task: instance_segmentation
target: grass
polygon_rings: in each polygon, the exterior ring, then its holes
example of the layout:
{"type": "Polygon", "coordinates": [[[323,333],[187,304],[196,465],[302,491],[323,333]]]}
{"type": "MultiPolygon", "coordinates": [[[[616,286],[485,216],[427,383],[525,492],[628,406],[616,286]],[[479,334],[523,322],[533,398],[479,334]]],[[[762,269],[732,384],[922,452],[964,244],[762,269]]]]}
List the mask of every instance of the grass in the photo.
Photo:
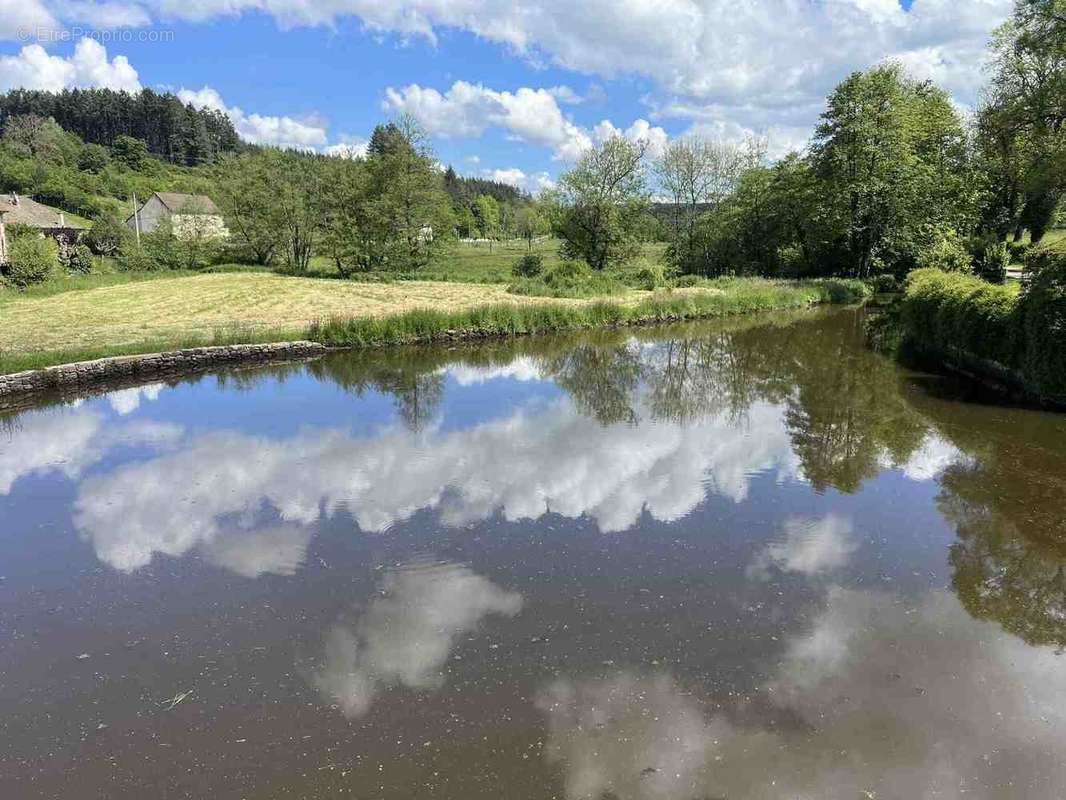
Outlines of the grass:
{"type": "Polygon", "coordinates": [[[845,282],[782,283],[758,280],[719,281],[707,286],[654,293],[619,286],[610,296],[563,299],[514,295],[507,291],[511,264],[521,251],[494,247],[494,254],[467,253],[463,262],[449,270],[450,281],[409,280],[388,282],[327,280],[224,267],[210,273],[125,273],[105,270],[91,275],[60,277],[26,291],[0,290],[0,374],[108,356],[153,352],[208,345],[286,341],[315,337],[329,344],[388,343],[572,329],[607,324],[690,319],[765,310],[796,308],[826,300],[855,299],[858,290],[848,284],[840,298],[833,295],[845,282]],[[474,275],[494,273],[502,280],[490,283],[469,282],[474,275]]]}
{"type": "Polygon", "coordinates": [[[406,313],[378,318],[333,318],[312,326],[308,338],[332,346],[360,347],[422,343],[460,338],[525,335],[621,325],[681,321],[805,307],[818,303],[856,301],[866,296],[866,289],[859,282],[819,281],[789,283],[749,279],[733,281],[729,291],[695,289],[648,293],[626,303],[597,300],[564,304],[557,301],[543,304],[496,304],[451,312],[438,309],[416,309],[406,313]]]}

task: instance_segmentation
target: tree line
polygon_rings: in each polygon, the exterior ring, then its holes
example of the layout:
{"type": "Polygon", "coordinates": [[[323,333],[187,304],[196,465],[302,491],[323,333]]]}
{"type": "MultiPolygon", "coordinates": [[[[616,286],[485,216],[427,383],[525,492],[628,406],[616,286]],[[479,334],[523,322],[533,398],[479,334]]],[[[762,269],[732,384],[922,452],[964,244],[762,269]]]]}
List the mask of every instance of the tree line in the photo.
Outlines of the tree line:
{"type": "Polygon", "coordinates": [[[767,165],[764,143],[755,140],[737,145],[690,136],[671,141],[662,156],[648,163],[645,143],[615,138],[586,154],[546,199],[565,252],[600,270],[623,261],[634,253],[654,185],[666,198],[656,208],[666,230],[668,264],[679,273],[712,276],[747,273],[774,276],[844,275],[865,278],[882,274],[901,276],[922,265],[970,271],[1002,281],[1004,272],[1025,233],[1038,245],[1061,212],[1066,176],[1066,0],[1017,0],[1012,18],[997,31],[991,45],[991,79],[972,121],[964,119],[943,89],[910,76],[898,65],[890,63],[850,75],[830,95],[810,147],[767,165]]]}
{"type": "Polygon", "coordinates": [[[148,88],[135,93],[105,89],[69,89],[58,92],[16,89],[0,96],[0,125],[12,117],[27,116],[53,120],[63,129],[78,136],[83,142],[110,147],[121,137],[129,137],[143,141],[148,152],[171,163],[192,166],[211,163],[221,154],[238,150],[242,144],[230,119],[218,110],[194,107],[171,93],[158,93],[148,88]]]}

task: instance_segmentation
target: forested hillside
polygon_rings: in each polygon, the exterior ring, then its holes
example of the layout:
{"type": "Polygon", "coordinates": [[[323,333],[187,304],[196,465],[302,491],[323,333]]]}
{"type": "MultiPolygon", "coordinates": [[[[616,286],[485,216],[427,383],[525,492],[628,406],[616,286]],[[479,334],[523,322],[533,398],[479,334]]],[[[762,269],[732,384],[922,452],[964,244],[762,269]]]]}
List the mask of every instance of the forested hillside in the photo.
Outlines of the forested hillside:
{"type": "Polygon", "coordinates": [[[76,134],[83,142],[111,147],[121,137],[131,137],[145,142],[149,153],[172,163],[192,166],[213,162],[219,154],[240,149],[240,140],[229,118],[217,110],[195,108],[170,93],[159,94],[147,88],[137,94],[101,89],[72,89],[56,93],[40,91],[15,90],[0,96],[0,124],[11,117],[28,115],[53,120],[66,131],[76,134]]]}

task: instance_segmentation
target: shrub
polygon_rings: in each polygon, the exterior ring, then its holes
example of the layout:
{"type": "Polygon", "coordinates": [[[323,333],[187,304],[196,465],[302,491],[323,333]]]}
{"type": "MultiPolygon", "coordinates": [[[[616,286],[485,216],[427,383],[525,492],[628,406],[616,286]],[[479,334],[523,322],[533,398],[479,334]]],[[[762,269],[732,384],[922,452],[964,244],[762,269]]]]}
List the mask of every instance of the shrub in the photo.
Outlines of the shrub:
{"type": "Polygon", "coordinates": [[[93,255],[89,248],[85,245],[79,244],[68,248],[60,254],[60,263],[68,273],[77,274],[88,274],[92,271],[93,263],[93,255]]]}
{"type": "Polygon", "coordinates": [[[1030,255],[1026,280],[1020,305],[1020,314],[1024,338],[1024,356],[1021,366],[1028,381],[1042,394],[1066,402],[1066,250],[1041,249],[1030,255]]]}
{"type": "Polygon", "coordinates": [[[871,290],[876,293],[882,294],[895,293],[900,291],[900,280],[894,275],[885,273],[873,276],[868,282],[871,290]]]}
{"type": "Polygon", "coordinates": [[[666,282],[665,275],[663,267],[655,265],[650,265],[639,268],[634,274],[633,279],[638,288],[653,291],[664,286],[666,282]]]}
{"type": "Polygon", "coordinates": [[[1005,242],[992,241],[985,244],[979,255],[975,265],[975,273],[981,278],[991,283],[1002,284],[1006,281],[1007,269],[1011,263],[1011,250],[1005,242]]]}
{"type": "Polygon", "coordinates": [[[922,269],[938,269],[945,272],[968,273],[972,271],[972,261],[971,257],[958,233],[952,229],[935,232],[932,244],[919,253],[918,266],[922,269]]]}
{"type": "Polygon", "coordinates": [[[693,288],[701,284],[704,279],[697,275],[688,274],[679,276],[673,280],[673,286],[676,288],[693,288]]]}
{"type": "Polygon", "coordinates": [[[512,267],[512,273],[515,277],[530,278],[534,278],[540,275],[543,269],[543,260],[541,256],[536,254],[528,254],[521,257],[512,267]]]}
{"type": "Polygon", "coordinates": [[[4,277],[9,283],[18,288],[23,288],[46,281],[58,265],[57,255],[58,251],[56,243],[51,239],[39,236],[19,236],[11,241],[10,246],[9,263],[5,266],[4,277]]]}
{"type": "Polygon", "coordinates": [[[123,250],[118,259],[118,267],[121,272],[144,272],[157,271],[165,268],[150,255],[143,247],[132,246],[123,250]]]}
{"type": "Polygon", "coordinates": [[[1015,287],[993,285],[972,276],[945,273],[934,268],[914,271],[908,278],[901,313],[901,320],[908,341],[925,350],[959,350],[979,358],[990,360],[1009,367],[1017,365],[1020,348],[1019,328],[1016,314],[1019,294],[1015,287]]]}
{"type": "Polygon", "coordinates": [[[132,238],[130,229],[115,215],[111,213],[105,213],[97,217],[89,231],[85,234],[84,242],[95,254],[103,256],[112,256],[119,252],[128,241],[132,238]]]}

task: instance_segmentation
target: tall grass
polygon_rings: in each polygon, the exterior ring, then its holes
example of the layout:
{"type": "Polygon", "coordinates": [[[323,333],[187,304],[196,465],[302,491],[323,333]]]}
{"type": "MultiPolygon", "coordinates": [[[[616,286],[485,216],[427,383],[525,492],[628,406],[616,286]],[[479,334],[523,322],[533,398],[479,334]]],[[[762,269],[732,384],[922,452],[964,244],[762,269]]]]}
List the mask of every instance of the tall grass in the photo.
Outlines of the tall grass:
{"type": "Polygon", "coordinates": [[[861,282],[829,280],[798,283],[782,283],[760,280],[737,281],[728,291],[716,292],[659,293],[632,305],[607,301],[599,301],[581,305],[542,304],[534,305],[497,304],[453,312],[417,309],[403,314],[381,318],[333,318],[313,324],[307,338],[332,346],[362,347],[420,343],[466,338],[519,336],[597,327],[679,321],[803,307],[826,302],[857,302],[868,294],[861,282]]]}

